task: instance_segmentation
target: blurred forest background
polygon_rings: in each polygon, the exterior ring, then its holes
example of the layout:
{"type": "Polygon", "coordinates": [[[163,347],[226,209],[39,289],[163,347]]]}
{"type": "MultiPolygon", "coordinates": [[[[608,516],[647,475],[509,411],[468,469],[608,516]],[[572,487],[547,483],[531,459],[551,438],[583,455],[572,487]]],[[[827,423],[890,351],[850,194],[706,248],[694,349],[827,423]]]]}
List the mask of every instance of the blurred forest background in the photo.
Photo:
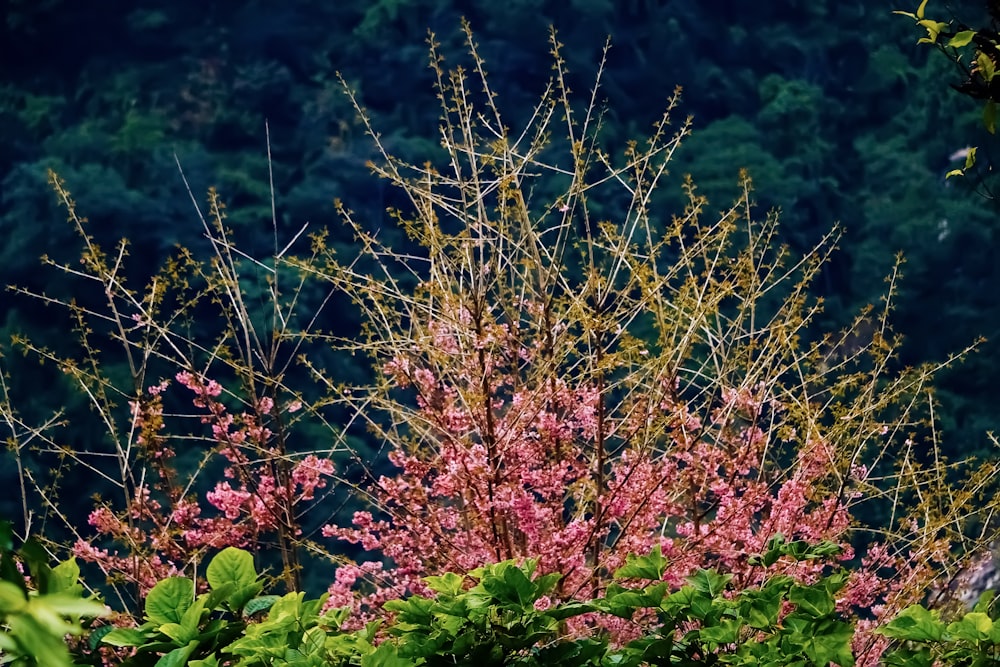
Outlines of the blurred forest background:
{"type": "MultiPolygon", "coordinates": [[[[676,86],[683,86],[681,116],[694,115],[694,134],[677,154],[670,183],[680,207],[682,174],[690,173],[715,209],[723,209],[737,194],[739,168],[750,170],[761,212],[780,207],[786,243],[803,253],[838,221],[847,232],[819,287],[827,304],[825,325],[844,326],[861,306],[878,301],[897,252],[907,257],[893,324],[907,339],[902,365],[941,360],[983,335],[989,339],[978,354],[941,377],[938,396],[943,446],[953,457],[990,451],[986,431],[1000,426],[996,408],[1000,390],[1000,269],[995,206],[962,178],[944,180],[955,152],[968,144],[980,145],[980,163],[988,164],[989,143],[980,126],[980,106],[947,87],[959,77],[947,60],[915,42],[921,33],[891,10],[915,8],[883,0],[791,0],[769,3],[705,0],[363,0],[72,2],[67,0],[5,0],[0,44],[0,279],[63,299],[74,296],[62,273],[40,269],[40,255],[71,262],[79,247],[45,178],[53,167],[65,180],[99,240],[132,239],[131,262],[137,281],[177,244],[207,251],[198,220],[175,164],[175,154],[198,197],[215,185],[229,205],[229,221],[249,249],[267,256],[273,244],[264,122],[269,123],[280,236],[287,239],[304,224],[331,228],[331,242],[346,248],[353,241],[333,211],[336,197],[374,228],[389,222],[385,209],[399,198],[364,167],[374,152],[335,76],[339,70],[358,93],[393,152],[418,162],[437,152],[437,106],[427,61],[427,29],[433,30],[447,54],[463,52],[460,17],[468,18],[478,39],[502,110],[513,128],[530,109],[552,73],[547,29],[556,26],[577,94],[590,90],[606,35],[613,39],[601,97],[608,99],[605,148],[620,154],[627,140],[648,132],[676,86]]],[[[73,346],[59,315],[36,301],[7,292],[0,303],[0,342],[26,419],[65,404],[70,414],[85,408],[54,372],[11,354],[10,335],[24,331],[56,350],[73,346]]],[[[0,488],[14,489],[16,470],[0,458],[0,488]]],[[[0,494],[0,514],[15,515],[20,502],[11,494],[0,494]]],[[[325,326],[345,332],[357,325],[332,314],[325,326]]],[[[65,431],[66,445],[91,437],[86,428],[65,431]]],[[[346,360],[339,373],[365,373],[346,360]]]]}

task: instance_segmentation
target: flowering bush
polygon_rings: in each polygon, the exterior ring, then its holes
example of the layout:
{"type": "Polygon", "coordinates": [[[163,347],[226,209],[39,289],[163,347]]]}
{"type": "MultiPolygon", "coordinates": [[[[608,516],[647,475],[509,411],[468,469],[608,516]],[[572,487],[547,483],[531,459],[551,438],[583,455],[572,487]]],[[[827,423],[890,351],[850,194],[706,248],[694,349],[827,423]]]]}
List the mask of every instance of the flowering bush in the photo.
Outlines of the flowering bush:
{"type": "MultiPolygon", "coordinates": [[[[78,325],[81,359],[64,358],[24,340],[23,349],[58,365],[86,395],[108,436],[85,451],[61,446],[53,421],[31,426],[20,418],[3,386],[2,413],[11,431],[15,459],[48,513],[62,517],[53,485],[40,483],[27,454],[55,458],[56,481],[70,463],[112,485],[115,497],[101,499],[73,548],[79,558],[101,566],[112,582],[129,582],[141,597],[178,574],[196,578],[203,553],[231,545],[263,552],[276,544],[287,589],[300,588],[301,554],[357,544],[364,552],[356,563],[331,552],[327,605],[352,607],[354,624],[404,608],[387,600],[431,593],[437,575],[530,558],[541,576],[561,574],[535,610],[600,597],[632,554],[658,550],[665,558],[661,585],[677,587],[702,571],[714,570],[737,590],[765,586],[772,576],[792,587],[818,586],[831,567],[851,566],[830,593],[838,614],[858,621],[852,649],[860,664],[875,664],[888,639],[871,631],[988,543],[998,464],[948,463],[937,457],[929,383],[937,366],[897,369],[890,319],[894,271],[883,311],[867,310],[842,332],[817,331],[822,302],[810,290],[838,239],[834,229],[801,258],[780,244],[777,217],[754,210],[750,178],[740,173],[742,196],[715,218],[689,178],[674,185],[687,204],[669,217],[661,193],[670,159],[691,125],[672,126],[676,95],[650,135],[611,155],[601,134],[597,87],[582,108],[571,95],[554,35],[554,77],[522,131],[512,133],[496,105],[470,32],[471,68],[446,71],[432,39],[432,63],[442,108],[442,161],[415,166],[394,157],[368,125],[381,159],[372,168],[402,191],[408,205],[390,212],[412,243],[395,249],[341,205],[341,216],[356,238],[359,256],[343,257],[320,231],[303,250],[298,235],[263,259],[239,251],[215,192],[203,224],[215,255],[205,262],[182,250],[140,291],[127,287],[122,272],[126,244],[109,256],[94,244],[59,178],[52,181],[84,243],[82,265],[57,267],[97,288],[104,308],[64,303],[78,325]],[[364,324],[361,337],[325,334],[320,312],[297,316],[302,302],[321,310],[334,296],[350,298],[364,324]],[[331,349],[368,358],[373,375],[363,378],[333,377],[323,363],[331,349]],[[831,542],[837,547],[802,559],[779,553],[770,563],[757,556],[780,536],[796,544],[831,542]],[[104,370],[95,340],[100,335],[117,345],[128,368],[127,382],[104,370]],[[368,506],[343,520],[331,493],[345,487],[368,506]],[[209,311],[223,324],[206,339],[191,337],[189,323],[209,311]],[[304,513],[316,510],[326,546],[304,527],[304,513]],[[182,393],[195,411],[171,412],[182,393]],[[309,421],[321,426],[323,438],[304,437],[309,421]],[[864,528],[879,536],[855,552],[864,528]]],[[[609,622],[607,616],[580,616],[566,631],[602,624],[625,642],[642,619],[609,622]]]]}
{"type": "MultiPolygon", "coordinates": [[[[94,545],[91,539],[78,539],[72,551],[80,560],[97,564],[106,574],[138,585],[142,598],[160,580],[181,574],[194,554],[210,549],[258,544],[284,526],[295,536],[300,533],[294,511],[298,505],[313,500],[317,491],[323,489],[334,472],[332,461],[309,453],[284,470],[273,463],[281,457],[272,443],[273,434],[266,424],[275,414],[274,400],[263,397],[254,411],[232,415],[219,399],[222,389],[218,382],[200,378],[185,370],[176,375],[177,382],[194,393],[193,405],[205,412],[201,422],[210,426],[214,444],[225,463],[222,479],[203,495],[207,505],[216,511],[211,516],[202,516],[203,504],[183,495],[170,460],[176,455],[164,435],[162,395],[170,383],[166,381],[150,387],[148,400],[130,402],[136,444],[142,448],[160,477],[154,484],[168,506],[153,496],[149,485],[137,486],[127,510],[115,513],[108,505],[101,505],[90,514],[88,522],[100,536],[127,547],[125,556],[94,545]],[[263,454],[272,460],[254,458],[263,454]]],[[[285,409],[294,413],[294,404],[285,409]]]]}

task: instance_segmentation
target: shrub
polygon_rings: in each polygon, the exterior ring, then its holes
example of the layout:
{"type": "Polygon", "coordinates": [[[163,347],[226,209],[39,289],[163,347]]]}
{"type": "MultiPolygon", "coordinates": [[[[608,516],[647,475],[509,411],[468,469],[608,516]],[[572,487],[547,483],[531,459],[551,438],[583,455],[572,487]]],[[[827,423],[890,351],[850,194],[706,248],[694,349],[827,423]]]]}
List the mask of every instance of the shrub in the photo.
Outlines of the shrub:
{"type": "MultiPolygon", "coordinates": [[[[193,597],[195,581],[174,577],[159,582],[146,598],[146,621],[136,629],[114,629],[100,640],[104,643],[137,650],[121,664],[132,666],[189,664],[195,667],[282,665],[301,667],[358,664],[370,666],[460,664],[495,665],[636,665],[767,664],[854,665],[850,647],[852,628],[837,612],[836,595],[847,579],[844,570],[828,574],[809,586],[798,584],[788,576],[769,576],[761,586],[733,590],[731,576],[708,570],[695,571],[676,591],[661,579],[669,564],[656,547],[648,556],[632,557],[615,575],[616,582],[599,599],[555,604],[549,597],[561,577],[557,574],[537,575],[535,561],[506,561],[481,567],[465,575],[450,573],[425,578],[432,595],[387,602],[390,620],[348,633],[342,629],[347,609],[321,611],[327,595],[306,601],[302,593],[254,597],[261,590],[249,553],[229,547],[211,561],[207,574],[212,591],[193,597]],[[612,615],[628,623],[642,616],[633,640],[623,644],[610,644],[607,635],[577,636],[566,632],[567,623],[584,616],[612,615]],[[266,612],[256,623],[247,618],[266,612]]],[[[759,559],[772,565],[782,558],[797,560],[824,557],[838,548],[830,543],[813,545],[776,539],[759,559]]]]}
{"type": "MultiPolygon", "coordinates": [[[[921,596],[934,577],[953,575],[963,558],[989,542],[997,464],[949,463],[938,457],[930,382],[937,365],[898,369],[890,318],[895,270],[882,308],[866,310],[844,331],[823,333],[815,283],[839,238],[834,229],[801,258],[781,244],[777,215],[755,211],[749,177],[738,173],[743,195],[715,217],[689,177],[673,184],[687,203],[667,216],[663,188],[670,160],[691,124],[672,125],[676,94],[648,136],[613,152],[602,135],[599,83],[581,105],[570,92],[556,36],[552,35],[553,79],[519,131],[509,130],[469,29],[470,66],[447,70],[431,38],[431,59],[442,109],[441,149],[420,166],[396,159],[355,100],[381,156],[372,169],[399,189],[404,201],[389,213],[410,241],[400,242],[337,205],[356,245],[337,244],[326,231],[280,243],[276,219],[273,252],[262,259],[241,250],[213,191],[202,223],[214,254],[205,261],[182,249],[139,290],[125,279],[126,242],[108,254],[95,245],[62,182],[52,181],[83,241],[81,264],[56,267],[83,284],[79,299],[65,304],[81,341],[76,356],[18,339],[23,350],[56,365],[82,392],[105,433],[82,447],[65,447],[53,420],[26,421],[4,385],[0,405],[18,465],[48,514],[63,518],[57,484],[68,467],[93,473],[109,491],[87,520],[97,536],[70,524],[79,557],[103,567],[123,606],[195,576],[206,554],[229,545],[281,556],[280,578],[290,592],[300,589],[303,554],[325,551],[315,533],[354,543],[369,555],[356,563],[335,554],[327,605],[352,607],[354,624],[384,615],[386,600],[431,594],[428,576],[532,559],[537,575],[562,574],[549,593],[555,604],[606,597],[630,554],[659,549],[669,565],[661,574],[667,586],[680,586],[701,571],[714,571],[736,590],[757,590],[779,574],[786,594],[823,584],[845,614],[862,613],[854,648],[862,664],[873,664],[886,642],[870,628],[921,596]],[[839,550],[765,563],[755,557],[780,535],[794,544],[832,542],[839,550]],[[363,333],[322,330],[321,311],[339,298],[355,305],[363,333]],[[337,517],[332,493],[345,488],[371,504],[348,519],[337,517]],[[330,370],[348,354],[366,357],[372,374],[353,378],[330,370]],[[828,568],[853,557],[855,565],[837,588],[823,577],[828,568]],[[879,538],[855,553],[858,530],[868,528],[879,538]],[[173,411],[179,392],[195,408],[173,411]]],[[[200,641],[204,607],[192,613],[174,652],[200,641]]],[[[164,643],[161,623],[138,631],[164,643]]]]}

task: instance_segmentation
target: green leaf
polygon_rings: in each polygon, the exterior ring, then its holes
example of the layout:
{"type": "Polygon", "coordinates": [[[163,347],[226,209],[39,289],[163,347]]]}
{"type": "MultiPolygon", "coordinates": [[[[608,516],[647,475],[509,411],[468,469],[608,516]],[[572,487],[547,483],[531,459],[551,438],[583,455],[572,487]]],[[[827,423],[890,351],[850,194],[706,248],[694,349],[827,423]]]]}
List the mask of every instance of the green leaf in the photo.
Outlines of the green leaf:
{"type": "Polygon", "coordinates": [[[835,606],[835,600],[827,591],[821,588],[813,587],[795,586],[789,593],[789,600],[796,605],[797,611],[816,617],[823,617],[833,613],[835,606]]]}
{"type": "Polygon", "coordinates": [[[102,643],[117,647],[136,647],[141,646],[147,642],[148,637],[146,633],[136,628],[113,628],[111,631],[106,633],[101,639],[102,643]]]}
{"type": "Polygon", "coordinates": [[[228,547],[214,557],[207,567],[206,577],[212,589],[231,583],[238,589],[249,587],[256,583],[257,575],[254,566],[253,557],[249,552],[233,547],[228,547]]]}
{"type": "Polygon", "coordinates": [[[172,640],[179,645],[185,645],[193,639],[193,635],[185,627],[178,623],[166,623],[157,627],[158,631],[172,640]]]}
{"type": "Polygon", "coordinates": [[[80,575],[80,569],[76,562],[75,557],[72,557],[67,560],[60,563],[51,570],[49,582],[49,588],[45,593],[58,593],[73,590],[77,585],[80,575]]]}
{"type": "Polygon", "coordinates": [[[978,73],[982,76],[987,83],[989,83],[995,75],[995,66],[993,60],[985,53],[981,51],[977,53],[976,64],[978,73]]]}
{"type": "Polygon", "coordinates": [[[917,23],[925,28],[928,34],[928,37],[919,39],[917,43],[926,43],[935,44],[941,31],[948,27],[946,23],[930,20],[921,20],[917,23]]]}
{"type": "Polygon", "coordinates": [[[553,572],[539,577],[534,580],[536,599],[549,593],[559,582],[562,579],[563,575],[557,572],[553,572]]]}
{"type": "Polygon", "coordinates": [[[299,650],[305,655],[321,655],[325,645],[326,633],[321,627],[312,627],[303,634],[300,644],[299,650]]]}
{"type": "Polygon", "coordinates": [[[925,8],[929,0],[923,0],[918,7],[916,11],[916,17],[919,19],[923,19],[925,15],[925,8]]]}
{"type": "MultiPolygon", "coordinates": [[[[760,591],[742,602],[741,606],[742,614],[746,619],[747,624],[753,628],[763,630],[771,627],[777,623],[782,604],[782,598],[779,590],[775,589],[768,592],[760,591]]],[[[749,594],[745,591],[744,596],[749,594]]]]}
{"type": "Polygon", "coordinates": [[[516,567],[512,567],[505,570],[504,575],[504,581],[516,594],[518,602],[524,607],[531,606],[535,600],[535,587],[524,571],[516,567]]]}
{"type": "Polygon", "coordinates": [[[464,579],[461,575],[450,572],[440,576],[428,576],[423,578],[430,589],[440,594],[448,595],[452,596],[457,595],[462,591],[464,579]]]}
{"type": "Polygon", "coordinates": [[[978,642],[989,639],[993,628],[993,622],[987,614],[982,612],[969,612],[962,618],[948,625],[947,630],[953,636],[973,642],[978,642]]]}
{"type": "Polygon", "coordinates": [[[105,605],[95,600],[84,599],[76,595],[66,594],[53,594],[36,597],[30,601],[30,605],[42,606],[56,614],[73,617],[95,617],[107,615],[107,610],[105,605]]]}
{"type": "Polygon", "coordinates": [[[198,634],[199,626],[204,615],[206,598],[208,596],[201,595],[194,602],[184,613],[180,622],[181,627],[190,635],[185,639],[179,641],[186,643],[192,639],[198,634]]]}
{"type": "Polygon", "coordinates": [[[16,640],[23,653],[33,656],[37,664],[46,667],[71,667],[72,661],[61,633],[54,634],[33,616],[24,614],[15,616],[7,620],[10,633],[16,640]]]}
{"type": "Polygon", "coordinates": [[[816,666],[825,667],[831,663],[844,667],[853,667],[855,661],[851,648],[851,643],[854,633],[851,625],[842,621],[832,619],[827,622],[818,624],[805,642],[803,648],[805,653],[816,666]]]}
{"type": "Polygon", "coordinates": [[[957,33],[952,37],[949,40],[947,45],[950,47],[959,48],[963,47],[969,44],[976,34],[976,31],[970,30],[965,30],[957,33]]]}
{"type": "Polygon", "coordinates": [[[964,169],[970,169],[975,163],[976,159],[977,147],[970,147],[966,156],[965,162],[964,169]]]}
{"type": "Polygon", "coordinates": [[[988,132],[995,135],[996,129],[996,103],[992,100],[988,100],[984,106],[983,117],[983,123],[988,132]]]}
{"type": "Polygon", "coordinates": [[[269,610],[280,597],[276,595],[265,595],[256,597],[248,601],[243,608],[243,616],[248,617],[261,612],[269,610]]]}
{"type": "Polygon", "coordinates": [[[164,655],[155,663],[154,667],[185,667],[188,663],[188,659],[197,647],[199,642],[193,641],[185,646],[177,648],[164,655]]]}
{"type": "Polygon", "coordinates": [[[614,572],[615,578],[623,579],[627,578],[642,579],[657,581],[661,580],[668,564],[667,558],[663,557],[660,545],[655,545],[648,556],[636,556],[630,555],[626,557],[626,564],[614,572]]]}
{"type": "Polygon", "coordinates": [[[713,571],[702,569],[687,578],[687,582],[698,591],[705,593],[712,597],[718,597],[732,578],[732,575],[723,575],[713,571]]]}
{"type": "Polygon", "coordinates": [[[115,629],[115,627],[111,625],[105,625],[92,630],[89,634],[87,640],[88,646],[92,651],[97,649],[103,638],[115,629]]]}
{"type": "Polygon", "coordinates": [[[729,619],[722,619],[718,625],[709,625],[702,628],[699,632],[699,638],[704,641],[714,645],[709,647],[710,650],[714,650],[719,644],[728,644],[737,642],[741,627],[741,623],[735,619],[727,618],[729,619]]]}
{"type": "Polygon", "coordinates": [[[411,667],[416,664],[414,661],[400,656],[396,647],[389,642],[383,642],[371,653],[363,656],[360,661],[361,667],[411,667]]]}
{"type": "Polygon", "coordinates": [[[875,632],[890,638],[912,641],[940,641],[945,629],[944,625],[935,614],[918,604],[907,607],[895,618],[883,627],[879,628],[875,632]]]}
{"type": "Polygon", "coordinates": [[[15,584],[7,581],[0,580],[0,614],[16,613],[22,609],[27,605],[27,597],[21,588],[15,584]]]}
{"type": "Polygon", "coordinates": [[[160,625],[166,623],[179,623],[184,614],[194,601],[194,584],[191,580],[181,577],[170,577],[159,582],[151,589],[146,598],[145,609],[147,618],[155,624],[160,625]]]}

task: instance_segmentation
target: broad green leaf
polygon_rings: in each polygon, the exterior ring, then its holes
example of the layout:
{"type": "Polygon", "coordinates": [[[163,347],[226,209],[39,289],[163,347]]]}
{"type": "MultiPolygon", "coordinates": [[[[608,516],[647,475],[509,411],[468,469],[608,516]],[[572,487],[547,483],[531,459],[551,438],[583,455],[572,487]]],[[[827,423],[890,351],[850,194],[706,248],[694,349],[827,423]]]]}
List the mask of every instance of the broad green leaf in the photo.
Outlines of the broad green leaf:
{"type": "Polygon", "coordinates": [[[535,593],[536,597],[540,597],[549,593],[559,582],[562,578],[562,574],[555,572],[538,577],[534,581],[536,590],[535,593]]]}
{"type": "Polygon", "coordinates": [[[18,612],[27,605],[27,598],[21,588],[15,584],[7,581],[0,580],[0,614],[5,614],[18,612]]]}
{"type": "Polygon", "coordinates": [[[228,601],[236,591],[236,586],[230,583],[212,589],[207,593],[206,606],[209,609],[221,609],[224,602],[228,601]]]}
{"type": "Polygon", "coordinates": [[[782,599],[779,591],[775,590],[770,594],[757,593],[750,599],[744,601],[741,605],[742,614],[750,627],[757,629],[766,629],[777,623],[782,603],[782,599]]]}
{"type": "Polygon", "coordinates": [[[316,655],[321,655],[325,645],[326,633],[322,628],[314,627],[306,631],[303,635],[300,644],[300,651],[305,655],[315,654],[316,655]]]}
{"type": "Polygon", "coordinates": [[[270,609],[280,597],[276,595],[265,595],[256,597],[248,601],[243,608],[243,616],[248,617],[253,615],[270,609]]]}
{"type": "Polygon", "coordinates": [[[159,582],[151,589],[146,598],[145,609],[147,618],[155,624],[160,625],[166,623],[179,623],[184,613],[191,605],[194,599],[194,585],[191,580],[181,577],[170,577],[159,582]]]}
{"type": "Polygon", "coordinates": [[[948,46],[956,48],[960,48],[969,44],[972,40],[976,33],[974,30],[965,30],[957,33],[949,39],[948,46]]]}
{"type": "Polygon", "coordinates": [[[423,578],[430,589],[440,594],[455,596],[462,591],[464,579],[461,575],[450,572],[440,576],[428,576],[423,578]]]}
{"type": "Polygon", "coordinates": [[[97,617],[107,615],[108,611],[104,604],[94,600],[84,599],[75,595],[63,594],[54,594],[36,597],[30,601],[30,606],[40,606],[60,615],[74,617],[97,617]]]}
{"type": "Polygon", "coordinates": [[[984,104],[983,119],[983,123],[988,132],[995,135],[996,129],[996,104],[993,100],[989,100],[984,104]]]}
{"type": "Polygon", "coordinates": [[[193,634],[179,623],[166,623],[158,626],[157,629],[161,634],[165,635],[175,642],[179,646],[185,645],[193,639],[193,634]]]}
{"type": "Polygon", "coordinates": [[[908,646],[903,646],[883,654],[881,662],[886,667],[932,667],[936,664],[929,648],[925,646],[915,649],[908,646]]]}
{"type": "Polygon", "coordinates": [[[722,620],[716,625],[708,625],[700,629],[699,634],[699,638],[703,641],[710,643],[709,649],[714,651],[717,645],[734,643],[738,640],[741,624],[735,619],[727,618],[722,620]]]}
{"type": "Polygon", "coordinates": [[[562,620],[588,613],[599,611],[599,606],[591,602],[578,602],[572,601],[555,606],[545,611],[543,615],[558,620],[562,620]]]}
{"type": "Polygon", "coordinates": [[[519,604],[524,607],[531,606],[535,600],[535,586],[524,572],[520,568],[510,567],[504,573],[504,581],[515,593],[519,604]]]}
{"type": "Polygon", "coordinates": [[[233,547],[228,547],[215,556],[209,564],[206,571],[206,577],[212,589],[231,583],[238,589],[250,587],[256,582],[257,576],[254,566],[253,557],[249,552],[233,547]]]}
{"type": "Polygon", "coordinates": [[[80,576],[80,569],[76,562],[75,557],[71,557],[55,566],[50,573],[49,588],[46,593],[58,593],[70,590],[76,586],[80,576]]]}
{"type": "Polygon", "coordinates": [[[189,636],[185,639],[179,641],[186,643],[198,635],[199,628],[205,609],[206,596],[203,595],[198,597],[194,602],[184,613],[181,619],[180,624],[184,630],[189,636]]]}
{"type": "Polygon", "coordinates": [[[87,637],[87,642],[89,647],[92,651],[97,649],[103,638],[115,629],[115,627],[111,625],[105,625],[92,630],[87,637]]]}
{"type": "Polygon", "coordinates": [[[100,639],[102,643],[118,647],[137,647],[146,643],[148,638],[147,634],[136,628],[114,628],[100,639]]]}
{"type": "Polygon", "coordinates": [[[762,564],[766,567],[770,567],[776,563],[784,553],[785,538],[782,533],[777,533],[770,539],[765,547],[764,553],[759,556],[752,556],[749,562],[753,565],[757,565],[762,564]]]}
{"type": "Polygon", "coordinates": [[[20,650],[18,644],[11,635],[7,632],[0,630],[0,656],[2,656],[6,653],[13,657],[20,654],[20,650]]]}
{"type": "Polygon", "coordinates": [[[713,597],[717,597],[721,593],[732,578],[732,575],[723,575],[713,571],[702,569],[687,578],[687,582],[698,591],[705,593],[713,597]]]}
{"type": "Polygon", "coordinates": [[[918,604],[906,608],[895,618],[883,627],[879,628],[875,632],[890,638],[913,641],[940,641],[943,635],[945,627],[935,614],[918,604]]]}
{"type": "Polygon", "coordinates": [[[947,627],[947,632],[953,636],[973,642],[978,642],[989,639],[993,628],[993,622],[987,614],[982,612],[969,612],[960,619],[951,623],[947,627]]]}
{"type": "Polygon", "coordinates": [[[646,607],[656,607],[660,605],[669,586],[664,582],[640,591],[628,589],[613,590],[610,586],[605,595],[605,602],[620,608],[629,608],[633,610],[646,607]]]}
{"type": "Polygon", "coordinates": [[[830,619],[826,622],[817,625],[811,635],[805,642],[803,648],[805,653],[815,665],[824,667],[831,664],[835,664],[841,667],[852,667],[856,664],[851,648],[851,642],[854,633],[852,628],[849,624],[842,621],[830,619]]]}
{"type": "Polygon", "coordinates": [[[362,667],[411,667],[416,664],[413,660],[406,658],[400,656],[396,647],[390,642],[383,642],[372,652],[362,657],[360,663],[362,667]]]}
{"type": "Polygon", "coordinates": [[[27,606],[20,614],[31,616],[38,623],[55,635],[60,636],[70,631],[74,626],[66,621],[61,614],[53,607],[49,605],[47,598],[53,596],[43,596],[39,597],[30,598],[27,606]]]}
{"type": "Polygon", "coordinates": [[[715,605],[714,603],[717,598],[701,591],[695,590],[690,598],[690,614],[696,618],[702,620],[708,618],[715,610],[715,605]]]}
{"type": "Polygon", "coordinates": [[[667,558],[663,557],[660,545],[655,545],[649,555],[643,556],[636,556],[630,555],[626,557],[626,564],[614,572],[614,577],[621,579],[644,579],[656,581],[661,580],[668,564],[667,558]]]}
{"type": "Polygon", "coordinates": [[[22,614],[8,619],[7,623],[11,636],[15,638],[22,651],[34,657],[38,665],[46,667],[71,667],[72,663],[68,650],[63,640],[62,633],[53,634],[46,629],[45,625],[33,616],[22,614]]]}
{"type": "Polygon", "coordinates": [[[177,648],[164,655],[155,663],[154,667],[186,667],[188,664],[188,659],[197,647],[199,643],[198,641],[191,641],[188,645],[177,648]]]}

